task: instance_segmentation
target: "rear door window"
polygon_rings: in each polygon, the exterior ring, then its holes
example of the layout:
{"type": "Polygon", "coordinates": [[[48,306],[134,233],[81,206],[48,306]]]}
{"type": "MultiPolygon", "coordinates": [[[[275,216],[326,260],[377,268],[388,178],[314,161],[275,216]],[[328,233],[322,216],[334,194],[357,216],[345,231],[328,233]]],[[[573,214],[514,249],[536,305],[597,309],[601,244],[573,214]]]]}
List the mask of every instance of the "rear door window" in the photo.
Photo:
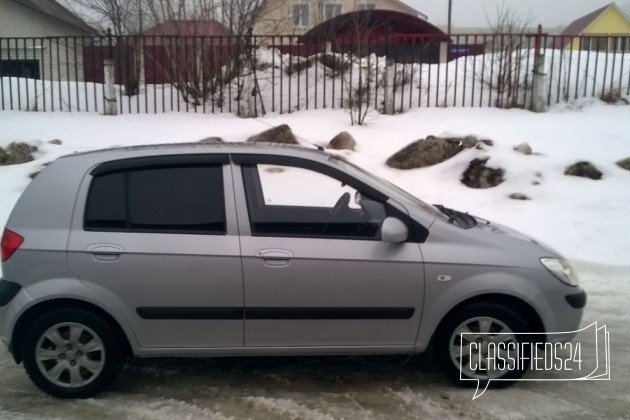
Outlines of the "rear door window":
{"type": "Polygon", "coordinates": [[[218,164],[169,167],[134,168],[95,176],[91,185],[86,208],[84,226],[86,230],[128,231],[164,233],[225,234],[226,230],[222,166],[218,164]]]}

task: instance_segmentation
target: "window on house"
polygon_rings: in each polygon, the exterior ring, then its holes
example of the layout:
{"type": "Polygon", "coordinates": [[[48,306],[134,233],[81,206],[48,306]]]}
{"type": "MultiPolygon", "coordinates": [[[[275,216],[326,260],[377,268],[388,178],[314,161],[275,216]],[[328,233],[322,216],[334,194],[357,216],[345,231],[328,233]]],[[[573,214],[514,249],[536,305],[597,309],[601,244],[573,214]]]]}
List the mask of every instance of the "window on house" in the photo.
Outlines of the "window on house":
{"type": "Polygon", "coordinates": [[[617,36],[611,39],[614,46],[614,50],[617,52],[629,52],[630,50],[630,37],[626,36],[617,36]]]}
{"type": "Polygon", "coordinates": [[[36,79],[40,79],[39,61],[32,59],[11,59],[9,60],[0,60],[0,76],[7,77],[18,77],[36,79]]]}
{"type": "Polygon", "coordinates": [[[375,6],[375,2],[365,1],[361,2],[360,1],[357,5],[357,10],[361,11],[364,10],[374,10],[376,5],[375,6]]]}
{"type": "Polygon", "coordinates": [[[310,25],[310,7],[308,2],[297,2],[293,4],[293,22],[294,26],[299,27],[306,27],[310,25]]]}
{"type": "Polygon", "coordinates": [[[328,3],[324,5],[324,19],[327,20],[331,19],[341,14],[342,12],[342,4],[338,3],[328,3]]]}
{"type": "Polygon", "coordinates": [[[580,48],[584,51],[594,51],[592,52],[601,51],[607,51],[609,46],[609,42],[610,38],[606,35],[595,35],[593,36],[585,36],[580,39],[580,48]]]}
{"type": "Polygon", "coordinates": [[[608,51],[609,37],[605,36],[600,36],[594,38],[596,42],[595,45],[594,49],[600,51],[608,51]]]}

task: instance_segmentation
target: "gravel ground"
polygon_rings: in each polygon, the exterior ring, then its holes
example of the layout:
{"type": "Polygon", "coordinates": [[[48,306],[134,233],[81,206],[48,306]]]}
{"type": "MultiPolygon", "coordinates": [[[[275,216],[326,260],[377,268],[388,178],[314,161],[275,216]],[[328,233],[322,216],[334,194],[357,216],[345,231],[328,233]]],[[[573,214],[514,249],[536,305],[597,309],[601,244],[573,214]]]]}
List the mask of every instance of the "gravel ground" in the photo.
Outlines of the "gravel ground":
{"type": "MultiPolygon", "coordinates": [[[[589,296],[583,326],[598,320],[600,326],[606,324],[610,333],[612,376],[610,381],[546,382],[522,382],[503,390],[489,390],[481,397],[473,401],[473,390],[456,388],[445,379],[429,356],[250,358],[136,360],[126,368],[111,390],[93,399],[69,401],[57,400],[42,393],[30,382],[21,366],[15,365],[6,349],[0,349],[0,419],[7,419],[200,419],[384,419],[453,418],[630,418],[630,358],[627,354],[630,337],[628,302],[630,295],[630,267],[582,265],[576,266],[589,296]]],[[[544,378],[540,373],[529,373],[528,378],[544,378]]]]}

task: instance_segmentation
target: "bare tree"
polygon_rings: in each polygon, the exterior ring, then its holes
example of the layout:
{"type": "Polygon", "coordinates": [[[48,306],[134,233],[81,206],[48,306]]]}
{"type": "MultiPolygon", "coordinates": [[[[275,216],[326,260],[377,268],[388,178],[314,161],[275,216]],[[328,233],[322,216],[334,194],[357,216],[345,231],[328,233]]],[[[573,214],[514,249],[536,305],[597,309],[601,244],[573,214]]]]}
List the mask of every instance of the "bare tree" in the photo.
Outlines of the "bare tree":
{"type": "Polygon", "coordinates": [[[63,0],[79,15],[105,32],[110,28],[116,36],[115,41],[126,94],[131,95],[138,93],[140,68],[147,62],[156,63],[161,80],[169,80],[177,89],[186,103],[198,105],[209,99],[223,101],[222,88],[237,78],[240,92],[245,88],[244,80],[256,72],[256,44],[251,37],[254,24],[272,1],[266,0],[63,0]],[[124,36],[142,33],[143,27],[154,27],[168,22],[168,36],[157,36],[140,42],[138,38],[124,36]],[[217,38],[207,31],[209,21],[219,22],[229,29],[231,36],[217,38]]]}
{"type": "Polygon", "coordinates": [[[250,93],[245,92],[248,78],[255,76],[256,46],[251,37],[253,25],[269,0],[142,0],[147,20],[155,25],[168,21],[169,37],[159,37],[160,46],[154,46],[155,53],[163,54],[161,73],[171,81],[180,93],[184,101],[197,106],[210,99],[221,105],[224,99],[223,90],[229,84],[236,82],[238,91],[236,96],[237,100],[250,93]],[[209,20],[219,22],[229,29],[230,36],[216,37],[207,32],[209,20]]]}
{"type": "MultiPolygon", "coordinates": [[[[141,64],[138,52],[138,40],[125,36],[137,34],[142,31],[142,10],[140,0],[67,0],[63,3],[76,14],[102,33],[112,33],[117,37],[111,40],[115,49],[115,56],[119,62],[119,69],[124,89],[124,93],[129,96],[136,95],[139,91],[139,73],[141,64]]],[[[95,44],[94,48],[99,47],[95,44]]]]}
{"type": "Polygon", "coordinates": [[[122,35],[135,34],[140,30],[141,0],[65,0],[63,4],[92,26],[98,29],[103,33],[107,32],[107,28],[111,29],[114,35],[122,35]]]}
{"type": "Polygon", "coordinates": [[[220,15],[220,21],[227,26],[233,35],[247,35],[252,33],[254,24],[260,16],[264,8],[269,3],[268,0],[217,0],[217,4],[220,15]]]}
{"type": "MultiPolygon", "coordinates": [[[[356,13],[349,17],[350,21],[342,28],[343,37],[336,34],[333,29],[331,33],[323,34],[324,39],[329,39],[338,51],[342,52],[342,84],[346,97],[344,105],[350,115],[351,124],[363,125],[369,112],[376,108],[376,103],[371,104],[371,100],[375,100],[375,92],[377,86],[376,79],[386,80],[386,74],[390,69],[386,66],[382,74],[379,68],[375,53],[382,52],[374,49],[377,38],[383,34],[383,30],[391,23],[380,18],[368,11],[363,13],[356,13]]],[[[393,64],[393,60],[387,59],[387,63],[393,64]]]]}
{"type": "Polygon", "coordinates": [[[490,24],[493,36],[492,49],[492,57],[486,67],[486,71],[480,76],[482,83],[489,85],[496,91],[497,95],[495,106],[505,108],[519,106],[519,98],[517,93],[527,88],[521,80],[521,76],[527,73],[525,66],[529,52],[529,38],[525,35],[531,31],[531,14],[524,17],[518,15],[504,3],[496,7],[496,17],[494,22],[490,24]]]}

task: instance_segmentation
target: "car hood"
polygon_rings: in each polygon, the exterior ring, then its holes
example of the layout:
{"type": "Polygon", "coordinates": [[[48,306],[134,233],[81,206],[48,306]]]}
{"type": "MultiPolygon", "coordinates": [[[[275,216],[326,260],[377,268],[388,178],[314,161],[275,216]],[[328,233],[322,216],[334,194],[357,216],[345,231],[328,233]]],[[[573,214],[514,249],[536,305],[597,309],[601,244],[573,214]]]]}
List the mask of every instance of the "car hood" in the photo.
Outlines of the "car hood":
{"type": "Polygon", "coordinates": [[[476,217],[477,225],[467,229],[462,228],[453,223],[449,223],[448,218],[436,217],[429,228],[429,234],[426,241],[420,245],[426,262],[457,264],[504,266],[541,269],[540,258],[545,257],[562,257],[559,253],[551,247],[525,234],[507,226],[476,217]]]}

